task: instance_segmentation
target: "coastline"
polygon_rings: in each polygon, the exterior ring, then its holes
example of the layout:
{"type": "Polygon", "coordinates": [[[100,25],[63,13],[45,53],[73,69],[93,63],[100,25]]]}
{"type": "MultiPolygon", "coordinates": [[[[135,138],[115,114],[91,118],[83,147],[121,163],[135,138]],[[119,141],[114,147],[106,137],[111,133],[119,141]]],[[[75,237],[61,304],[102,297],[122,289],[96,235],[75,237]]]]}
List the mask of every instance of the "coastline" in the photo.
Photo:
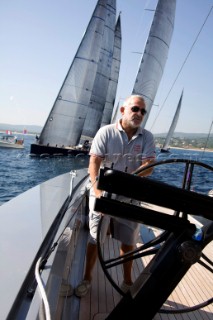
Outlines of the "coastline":
{"type": "MultiPolygon", "coordinates": [[[[213,150],[212,148],[206,148],[201,149],[193,147],[187,148],[175,147],[171,147],[168,149],[176,149],[189,151],[206,152],[211,152],[212,154],[213,150]]],[[[41,134],[39,133],[33,132],[29,132],[25,133],[14,130],[13,132],[12,130],[12,134],[16,135],[29,136],[35,136],[41,134]]],[[[0,129],[0,133],[5,133],[5,130],[0,129]]],[[[161,148],[159,145],[156,147],[160,149],[161,148]]]]}
{"type": "Polygon", "coordinates": [[[192,148],[188,148],[174,147],[170,147],[170,149],[175,149],[184,150],[188,151],[187,150],[191,151],[206,152],[213,152],[213,149],[207,149],[209,148],[204,149],[192,148]]]}

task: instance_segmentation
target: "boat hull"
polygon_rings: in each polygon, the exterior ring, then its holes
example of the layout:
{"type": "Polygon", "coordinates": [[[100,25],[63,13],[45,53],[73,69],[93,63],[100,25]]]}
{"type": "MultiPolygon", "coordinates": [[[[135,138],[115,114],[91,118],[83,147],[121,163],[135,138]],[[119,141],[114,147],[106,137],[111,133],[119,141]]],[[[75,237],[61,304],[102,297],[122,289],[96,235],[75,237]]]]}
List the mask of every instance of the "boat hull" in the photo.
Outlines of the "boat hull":
{"type": "MultiPolygon", "coordinates": [[[[211,275],[209,271],[205,272],[203,266],[199,264],[193,265],[197,261],[187,260],[183,266],[181,257],[188,259],[194,258],[194,253],[201,248],[198,241],[194,241],[195,247],[189,247],[189,254],[181,255],[181,249],[188,248],[184,244],[193,242],[189,233],[183,234],[183,226],[202,227],[200,223],[190,216],[188,221],[174,216],[173,201],[160,202],[164,193],[161,182],[144,179],[120,172],[101,174],[98,180],[104,188],[104,180],[114,176],[113,180],[107,182],[108,188],[118,187],[120,195],[125,190],[131,198],[145,200],[140,206],[122,202],[104,197],[95,200],[104,205],[111,202],[113,209],[107,212],[115,212],[117,217],[120,211],[123,217],[124,207],[128,217],[131,205],[131,220],[143,222],[137,244],[137,250],[145,245],[152,248],[158,244],[151,241],[160,237],[164,243],[154,259],[152,254],[141,254],[133,260],[133,285],[129,292],[124,297],[113,287],[113,282],[120,288],[123,278],[123,273],[120,265],[107,268],[109,277],[106,276],[106,262],[115,259],[119,256],[120,243],[108,233],[101,247],[99,258],[93,272],[91,288],[86,297],[80,299],[71,292],[81,280],[83,276],[88,235],[88,191],[91,186],[86,168],[61,175],[29,190],[1,207],[2,222],[0,231],[2,248],[6,248],[8,255],[3,250],[1,262],[7,272],[1,272],[2,296],[1,295],[2,306],[1,313],[4,319],[10,320],[17,319],[41,319],[40,315],[44,312],[44,304],[41,300],[41,288],[34,279],[35,266],[42,256],[45,263],[41,268],[41,279],[44,286],[51,315],[51,319],[68,319],[79,320],[131,318],[132,313],[134,319],[137,311],[141,313],[146,320],[156,319],[169,320],[174,319],[174,312],[177,320],[182,319],[182,311],[194,307],[194,301],[203,302],[211,300],[211,275]],[[176,228],[179,224],[181,237],[175,232],[164,242],[161,229],[151,227],[148,221],[165,221],[165,219],[175,222],[169,225],[176,228]],[[131,187],[131,182],[150,191],[133,196],[118,184],[118,180],[128,182],[129,190],[139,190],[131,187]],[[190,268],[180,283],[173,289],[174,281],[168,281],[168,275],[178,277],[181,269],[190,268]],[[4,226],[10,226],[11,215],[16,223],[13,231],[8,238],[8,229],[4,226]],[[160,206],[152,203],[155,198],[150,194],[151,190],[159,196],[160,206]],[[166,310],[166,314],[158,313],[164,298],[165,302],[161,309],[166,310]],[[159,303],[159,293],[167,291],[169,289],[159,303]],[[17,222],[21,220],[21,237],[17,222]],[[5,295],[5,286],[9,288],[9,295],[5,295]],[[152,301],[152,308],[150,312],[149,301],[152,301]],[[150,215],[155,215],[154,220],[150,219],[150,215]],[[139,219],[135,219],[139,209],[139,219]],[[146,290],[147,282],[151,288],[146,290]],[[163,260],[165,260],[165,266],[161,266],[163,260]],[[173,256],[169,255],[171,247],[173,256]],[[105,272],[101,269],[105,266],[105,272]],[[196,289],[194,282],[196,278],[196,289]]],[[[190,319],[204,320],[207,316],[212,317],[213,307],[210,303],[201,310],[193,310],[190,319]]],[[[191,191],[182,190],[179,194],[178,188],[170,186],[170,194],[174,200],[177,195],[185,195],[180,208],[191,208],[190,202],[185,206],[191,191]]],[[[208,198],[198,203],[202,208],[213,208],[208,198]],[[206,207],[206,201],[210,204],[206,207]]],[[[212,259],[212,241],[205,249],[205,255],[212,259]]],[[[195,195],[196,199],[200,201],[203,196],[195,195]]],[[[197,209],[199,213],[204,211],[197,209]]]]}
{"type": "Polygon", "coordinates": [[[88,155],[90,151],[86,150],[82,150],[82,148],[76,148],[58,147],[54,147],[45,145],[35,144],[31,144],[30,153],[32,155],[38,155],[55,156],[59,155],[66,156],[73,155],[73,156],[82,154],[83,155],[88,155]]]}
{"type": "Polygon", "coordinates": [[[11,148],[15,149],[13,148],[18,149],[23,149],[24,147],[24,145],[23,144],[11,143],[4,142],[0,142],[0,148],[11,148]]]}

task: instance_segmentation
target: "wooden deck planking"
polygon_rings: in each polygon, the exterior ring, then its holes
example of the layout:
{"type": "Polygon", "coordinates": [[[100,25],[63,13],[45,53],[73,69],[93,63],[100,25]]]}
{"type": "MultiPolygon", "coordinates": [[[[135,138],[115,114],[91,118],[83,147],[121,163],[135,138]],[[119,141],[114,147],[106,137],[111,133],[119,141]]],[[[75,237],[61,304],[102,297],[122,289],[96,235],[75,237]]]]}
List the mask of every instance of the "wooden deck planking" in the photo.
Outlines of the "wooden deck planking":
{"type": "MultiPolygon", "coordinates": [[[[101,281],[102,283],[104,280],[104,289],[105,299],[103,299],[103,301],[106,305],[106,308],[102,312],[106,313],[108,309],[109,309],[113,308],[114,302],[113,303],[113,298],[112,289],[107,279],[104,275],[101,265],[99,265],[99,269],[102,274],[101,281]],[[107,292],[109,292],[109,295],[107,295],[107,292]]],[[[108,249],[108,243],[106,243],[106,247],[104,249],[104,253],[106,256],[108,249]]]]}
{"type": "MultiPolygon", "coordinates": [[[[201,303],[211,298],[212,297],[213,287],[212,278],[210,278],[210,272],[205,269],[197,263],[193,265],[178,285],[170,296],[165,304],[168,302],[173,304],[175,308],[181,309],[189,306],[193,306],[201,303]]],[[[213,315],[213,304],[212,304],[200,310],[183,314],[176,314],[176,319],[188,319],[192,320],[197,319],[199,320],[204,319],[208,320],[212,319],[213,315]]],[[[210,256],[210,251],[212,250],[213,244],[209,244],[205,249],[207,256],[210,256]]]]}
{"type": "MultiPolygon", "coordinates": [[[[64,307],[70,310],[70,319],[78,319],[72,317],[73,313],[73,300],[76,300],[80,302],[79,320],[101,320],[106,319],[107,316],[121,299],[121,295],[113,288],[103,272],[101,265],[98,261],[94,269],[91,290],[85,297],[79,299],[74,296],[69,298],[60,298],[60,300],[64,299],[64,307]]],[[[163,307],[171,310],[177,308],[181,309],[185,307],[197,305],[208,299],[212,298],[213,286],[213,278],[211,272],[207,270],[197,263],[191,267],[191,268],[173,292],[165,303],[163,307]]],[[[178,314],[158,314],[152,319],[157,320],[213,320],[213,304],[212,304],[202,309],[193,312],[178,314]]],[[[104,252],[104,259],[107,259],[119,256],[120,243],[114,240],[108,235],[103,248],[104,252]]],[[[135,280],[152,258],[151,256],[147,256],[133,261],[133,279],[135,280]]],[[[116,283],[120,286],[123,280],[123,274],[122,265],[110,269],[109,272],[116,283]]],[[[213,261],[213,243],[211,243],[205,248],[204,253],[213,261]]],[[[152,230],[149,226],[147,232],[149,239],[156,235],[161,231],[157,229],[152,230]]],[[[79,281],[76,277],[76,280],[70,282],[75,286],[79,281]]],[[[139,247],[142,243],[141,238],[137,245],[139,247]]],[[[82,255],[84,249],[81,246],[80,250],[82,255]]],[[[78,277],[83,277],[81,275],[75,276],[78,277]]]]}
{"type": "MultiPolygon", "coordinates": [[[[165,303],[163,308],[172,309],[181,309],[189,306],[193,306],[211,298],[213,286],[211,273],[198,264],[195,263],[173,292],[165,303]]],[[[105,319],[121,298],[120,294],[112,287],[102,270],[100,263],[98,262],[94,270],[93,280],[92,284],[91,291],[87,296],[81,299],[81,313],[80,320],[91,320],[89,319],[101,320],[105,319]],[[90,306],[88,309],[88,302],[90,306]]],[[[211,305],[199,310],[193,312],[177,314],[158,314],[152,319],[157,320],[211,320],[213,316],[213,305],[211,305]]],[[[119,242],[108,237],[104,248],[105,260],[110,257],[119,255],[119,242]]],[[[150,261],[151,257],[145,257],[134,261],[133,268],[133,278],[136,279],[146,264],[150,261]]],[[[110,272],[113,278],[118,285],[122,284],[123,277],[122,266],[112,267],[110,272]]],[[[210,256],[213,245],[211,243],[205,250],[208,256],[210,256]]]]}
{"type": "MultiPolygon", "coordinates": [[[[74,230],[69,245],[69,250],[65,249],[66,254],[62,260],[61,250],[58,251],[59,259],[55,258],[54,265],[50,278],[50,288],[46,291],[50,292],[50,299],[54,294],[58,301],[56,299],[49,305],[53,308],[55,316],[51,318],[57,320],[63,319],[82,320],[105,320],[107,316],[118,303],[122,296],[113,288],[103,272],[101,265],[98,261],[94,269],[91,291],[84,297],[80,299],[74,295],[69,297],[60,297],[58,300],[58,294],[62,280],[67,280],[74,288],[82,278],[83,274],[83,265],[85,258],[85,254],[88,232],[84,227],[82,217],[74,230]],[[72,256],[76,257],[72,261],[72,256]]],[[[196,262],[185,276],[164,304],[163,308],[172,309],[182,308],[195,305],[212,298],[213,286],[213,280],[212,273],[196,262]]],[[[213,304],[202,309],[193,312],[178,314],[158,314],[152,319],[157,320],[213,320],[213,304]]],[[[105,259],[113,258],[119,256],[119,242],[114,240],[108,236],[103,247],[105,259]]],[[[135,280],[149,262],[152,257],[147,256],[134,260],[133,266],[133,279],[135,280]]],[[[120,286],[123,280],[123,275],[122,264],[109,270],[109,272],[116,283],[120,286]]],[[[148,237],[143,241],[146,242],[159,234],[158,233],[162,231],[148,226],[142,226],[146,229],[142,235],[148,237]]],[[[213,241],[205,248],[204,252],[213,262],[213,241]]],[[[137,246],[142,245],[142,240],[139,239],[137,246]]],[[[84,208],[82,208],[82,215],[84,218],[84,208]]],[[[141,307],[141,318],[143,315],[143,311],[141,307]]],[[[71,231],[74,226],[70,225],[71,231]]]]}

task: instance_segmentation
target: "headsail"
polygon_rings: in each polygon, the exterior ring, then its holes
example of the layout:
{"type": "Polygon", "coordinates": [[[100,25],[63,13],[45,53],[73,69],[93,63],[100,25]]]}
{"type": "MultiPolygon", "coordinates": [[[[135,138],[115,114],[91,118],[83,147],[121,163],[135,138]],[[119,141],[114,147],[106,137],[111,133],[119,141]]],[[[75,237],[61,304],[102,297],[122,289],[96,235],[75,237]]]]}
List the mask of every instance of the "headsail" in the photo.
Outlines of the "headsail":
{"type": "Polygon", "coordinates": [[[93,138],[100,127],[107,95],[107,91],[109,86],[109,81],[111,72],[111,68],[113,59],[114,37],[116,16],[116,0],[107,0],[107,13],[105,22],[104,31],[101,49],[100,54],[99,62],[95,79],[92,91],[90,102],[88,105],[88,109],[82,133],[82,135],[87,136],[93,138]]]}
{"type": "Polygon", "coordinates": [[[107,125],[107,124],[111,123],[112,114],[114,106],[117,88],[119,75],[121,59],[121,44],[122,40],[121,31],[121,18],[119,13],[119,15],[116,23],[115,30],[114,46],[113,53],[113,58],[112,62],[111,73],[109,83],[106,100],[104,108],[103,116],[102,117],[101,126],[107,125]]]}
{"type": "Polygon", "coordinates": [[[180,97],[178,105],[172,122],[166,137],[165,141],[161,150],[163,152],[167,152],[169,148],[170,141],[172,137],[176,127],[178,120],[180,112],[182,102],[183,92],[183,90],[181,96],[182,97],[180,97]]]}
{"type": "Polygon", "coordinates": [[[139,94],[143,96],[145,100],[147,113],[143,121],[141,126],[144,128],[153,104],[156,93],[162,77],[165,65],[172,36],[174,25],[175,14],[176,4],[176,0],[159,0],[157,5],[148,38],[146,43],[144,52],[140,62],[138,71],[133,89],[132,94],[139,94]]]}
{"type": "Polygon", "coordinates": [[[105,22],[108,11],[107,5],[109,1],[105,0],[99,0],[97,3],[87,28],[65,79],[56,99],[39,138],[38,144],[54,146],[68,146],[77,145],[79,142],[85,120],[87,113],[87,109],[90,101],[97,70],[102,46],[105,22]]]}

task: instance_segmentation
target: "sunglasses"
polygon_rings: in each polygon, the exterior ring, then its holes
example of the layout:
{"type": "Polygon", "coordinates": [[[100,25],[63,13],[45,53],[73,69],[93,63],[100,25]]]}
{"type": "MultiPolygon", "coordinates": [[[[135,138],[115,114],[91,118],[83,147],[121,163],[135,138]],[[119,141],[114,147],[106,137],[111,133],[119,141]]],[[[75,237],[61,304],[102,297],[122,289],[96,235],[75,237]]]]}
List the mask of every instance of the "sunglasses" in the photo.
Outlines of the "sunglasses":
{"type": "Polygon", "coordinates": [[[137,113],[139,110],[143,116],[144,115],[148,112],[146,110],[142,108],[142,109],[137,106],[133,106],[132,108],[131,106],[131,111],[137,113]]]}

